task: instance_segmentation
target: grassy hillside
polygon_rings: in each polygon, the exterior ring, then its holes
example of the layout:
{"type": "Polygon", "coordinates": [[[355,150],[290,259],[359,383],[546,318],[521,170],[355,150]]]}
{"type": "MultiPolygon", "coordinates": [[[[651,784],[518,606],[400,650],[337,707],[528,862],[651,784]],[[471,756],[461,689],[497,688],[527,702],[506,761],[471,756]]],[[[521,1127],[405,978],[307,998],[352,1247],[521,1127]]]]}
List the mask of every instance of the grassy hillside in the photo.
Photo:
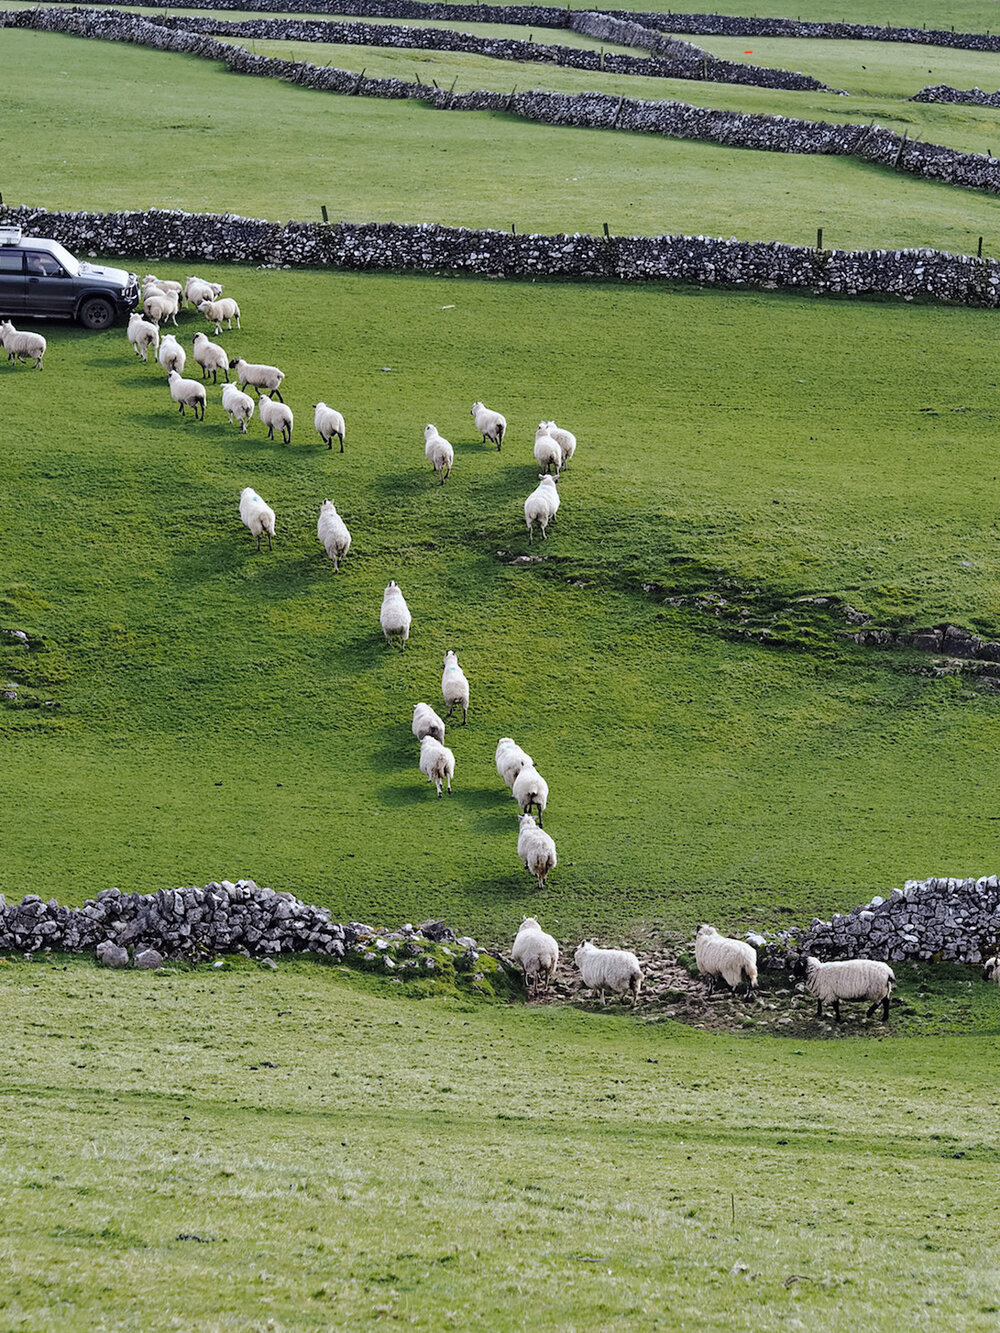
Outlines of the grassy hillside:
{"type": "MultiPolygon", "coordinates": [[[[7,32],[11,69],[0,92],[0,114],[18,117],[20,132],[6,160],[5,200],[53,206],[203,208],[214,197],[220,209],[268,217],[318,217],[324,203],[334,217],[437,222],[527,230],[599,232],[604,221],[621,234],[679,231],[813,243],[817,226],[824,226],[826,243],[846,248],[927,245],[968,253],[983,234],[988,254],[995,250],[995,199],[835,158],[763,153],[643,136],[547,127],[500,116],[435,112],[421,105],[338,97],[225,73],[218,65],[184,57],[42,33],[7,32]],[[153,67],[158,71],[157,113],[136,137],[133,107],[144,104],[153,67]],[[482,188],[482,141],[491,138],[491,170],[501,188],[482,188]],[[268,143],[268,153],[242,155],[238,172],[227,170],[237,144],[268,143]]],[[[712,85],[613,80],[604,85],[633,95],[676,96],[704,104],[836,116],[850,114],[848,99],[825,96],[824,107],[712,85]]],[[[988,147],[989,127],[981,112],[905,108],[906,119],[923,117],[927,139],[955,124],[957,146],[988,147]]],[[[540,86],[596,87],[599,76],[538,68],[540,86]]],[[[492,61],[497,86],[525,85],[521,72],[492,61]]],[[[418,64],[424,77],[454,78],[453,65],[418,64]]],[[[862,112],[868,120],[876,111],[866,100],[862,112]]],[[[419,67],[410,55],[404,73],[419,67]]]]}
{"type": "Polygon", "coordinates": [[[890,624],[949,620],[1000,633],[994,525],[968,499],[994,490],[992,354],[985,313],[743,294],[234,270],[219,273],[243,307],[245,332],[223,335],[229,351],[280,364],[298,424],[291,448],[268,442],[256,419],[247,439],[225,423],[215,389],[204,425],[177,416],[159,370],[136,361],[120,328],[98,336],[52,327],[45,372],[5,369],[11,447],[3,488],[1,620],[38,638],[34,652],[7,645],[0,666],[25,686],[20,700],[60,707],[3,706],[9,821],[2,888],[78,898],[107,883],[138,889],[244,873],[329,904],[339,913],[395,920],[442,914],[502,939],[522,911],[543,910],[566,931],[649,918],[686,928],[710,912],[733,922],[780,924],[917,873],[984,873],[993,847],[994,799],[983,776],[998,739],[995,701],[953,679],[930,680],[926,663],[847,645],[843,619],[798,598],[833,595],[890,624]],[[502,734],[515,734],[548,776],[560,866],[545,894],[534,889],[514,857],[515,813],[493,770],[493,747],[502,734]],[[440,661],[455,645],[474,685],[470,726],[450,731],[458,761],[455,797],[439,804],[419,774],[408,720],[416,700],[439,700],[440,661]],[[534,424],[554,414],[580,436],[554,536],[530,548],[521,508],[538,472],[530,453],[534,424]],[[386,649],[377,626],[382,589],[391,577],[402,584],[415,618],[406,654],[386,649]],[[277,549],[259,555],[237,518],[238,491],[253,484],[278,512],[277,549]],[[333,497],[355,536],[345,573],[335,577],[314,536],[323,497],[333,497]],[[478,396],[507,412],[511,435],[501,455],[477,442],[467,406],[478,396]],[[347,453],[328,453],[312,433],[310,404],[323,396],[348,416],[347,453]],[[431,420],[457,445],[454,477],[441,489],[423,456],[422,429],[431,420]],[[765,630],[778,648],[733,636],[765,630]]]}
{"type": "Polygon", "coordinates": [[[983,1033],[926,1040],[795,1042],[756,1037],[752,1042],[582,1011],[483,1007],[448,1000],[406,1001],[391,988],[309,964],[155,975],[99,973],[88,963],[57,961],[0,966],[0,1013],[6,1037],[0,1169],[9,1257],[0,1288],[0,1320],[8,1330],[347,1329],[399,1323],[420,1329],[711,1328],[931,1328],[993,1329],[1000,1302],[993,1243],[996,991],[978,982],[970,993],[983,1033]]]}

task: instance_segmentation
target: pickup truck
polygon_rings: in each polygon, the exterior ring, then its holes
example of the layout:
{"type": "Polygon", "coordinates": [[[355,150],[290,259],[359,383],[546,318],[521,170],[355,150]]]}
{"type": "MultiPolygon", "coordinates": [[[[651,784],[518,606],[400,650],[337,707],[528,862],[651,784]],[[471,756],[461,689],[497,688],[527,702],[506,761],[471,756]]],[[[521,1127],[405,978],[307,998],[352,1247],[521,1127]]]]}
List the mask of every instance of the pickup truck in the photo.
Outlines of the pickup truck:
{"type": "Polygon", "coordinates": [[[139,283],[136,274],[117,268],[90,264],[78,260],[55,240],[24,236],[18,227],[0,227],[0,315],[13,317],[74,319],[88,329],[101,330],[126,317],[139,304],[139,283]]]}

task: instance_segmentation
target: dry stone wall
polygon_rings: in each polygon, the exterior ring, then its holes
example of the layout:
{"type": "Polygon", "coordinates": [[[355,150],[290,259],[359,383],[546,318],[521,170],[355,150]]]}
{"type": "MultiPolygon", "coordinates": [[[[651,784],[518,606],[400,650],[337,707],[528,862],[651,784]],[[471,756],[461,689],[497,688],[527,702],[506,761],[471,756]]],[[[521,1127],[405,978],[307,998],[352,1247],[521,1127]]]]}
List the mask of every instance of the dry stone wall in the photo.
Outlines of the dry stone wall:
{"type": "Polygon", "coordinates": [[[976,88],[969,90],[956,89],[946,85],[924,87],[910,99],[916,102],[932,102],[979,105],[994,108],[1000,108],[1000,91],[989,93],[976,88]]]}
{"type": "Polygon", "coordinates": [[[524,235],[423,224],[274,222],[228,214],[197,214],[164,210],[107,213],[59,212],[22,206],[0,208],[0,223],[21,226],[27,234],[50,236],[80,253],[142,257],[144,262],[238,263],[269,267],[307,267],[381,271],[455,273],[489,277],[618,281],[669,280],[693,285],[801,290],[824,296],[921,299],[992,308],[1000,307],[1000,262],[927,250],[879,251],[823,251],[781,244],[681,236],[607,238],[590,235],[524,235]]]}

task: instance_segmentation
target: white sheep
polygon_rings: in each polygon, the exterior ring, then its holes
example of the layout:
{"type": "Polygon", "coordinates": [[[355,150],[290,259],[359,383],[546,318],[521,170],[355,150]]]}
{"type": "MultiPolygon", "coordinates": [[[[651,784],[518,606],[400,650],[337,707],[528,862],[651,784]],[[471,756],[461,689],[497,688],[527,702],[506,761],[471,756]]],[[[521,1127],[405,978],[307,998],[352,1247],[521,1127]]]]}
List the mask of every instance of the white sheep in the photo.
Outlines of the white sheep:
{"type": "Polygon", "coordinates": [[[449,796],[451,792],[451,781],[454,775],[455,765],[454,752],[429,734],[424,736],[420,743],[421,748],[419,764],[420,770],[435,786],[438,798],[442,797],[442,784],[446,784],[449,796]]]}
{"type": "Polygon", "coordinates": [[[454,453],[452,445],[438,433],[437,427],[431,423],[424,428],[425,442],[425,455],[431,462],[443,485],[453,465],[454,453]]]}
{"type": "Polygon", "coordinates": [[[186,363],[186,352],[174,335],[169,333],[164,335],[160,341],[157,356],[160,365],[169,376],[171,371],[176,371],[179,375],[183,375],[186,363]]]}
{"type": "Polygon", "coordinates": [[[179,309],[179,298],[177,294],[154,290],[143,299],[143,310],[149,320],[158,325],[169,319],[176,327],[177,323],[176,315],[179,309]]]}
{"type": "Polygon", "coordinates": [[[512,788],[515,781],[521,770],[527,766],[533,766],[533,759],[509,737],[499,739],[496,749],[495,761],[498,774],[508,788],[512,788]]]}
{"type": "Polygon", "coordinates": [[[294,421],[292,409],[282,401],[276,402],[265,394],[258,394],[259,417],[262,423],[267,427],[269,439],[273,439],[275,426],[280,429],[283,443],[290,443],[294,421]]]}
{"type": "Polygon", "coordinates": [[[41,335],[36,333],[16,330],[11,322],[3,321],[0,325],[0,345],[8,352],[8,362],[33,359],[38,370],[43,370],[42,362],[47,346],[46,339],[41,335]]]}
{"type": "Polygon", "coordinates": [[[982,974],[983,980],[1000,984],[1000,955],[994,955],[984,960],[982,967],[982,974]]]}
{"type": "Polygon", "coordinates": [[[538,809],[538,826],[543,827],[543,815],[547,805],[548,791],[547,784],[533,764],[527,764],[521,768],[512,785],[512,793],[522,813],[530,814],[533,807],[538,809]]]}
{"type": "Polygon", "coordinates": [[[448,712],[446,716],[450,719],[456,705],[462,707],[462,725],[466,725],[470,694],[469,682],[458,662],[457,655],[452,649],[445,653],[442,680],[442,692],[445,702],[448,706],[448,712]]]}
{"type": "Polygon", "coordinates": [[[387,644],[391,644],[393,636],[399,636],[401,650],[405,647],[409,634],[412,618],[403,594],[397,583],[393,580],[386,586],[380,613],[380,622],[387,644]]]}
{"type": "Polygon", "coordinates": [[[557,474],[562,466],[563,453],[559,444],[545,429],[546,423],[542,423],[536,432],[534,446],[534,457],[538,465],[548,473],[553,469],[557,474]]]}
{"type": "Polygon", "coordinates": [[[214,324],[214,333],[219,334],[222,330],[222,323],[225,319],[228,328],[232,329],[232,321],[235,317],[237,328],[241,328],[240,319],[240,309],[236,301],[232,298],[225,297],[214,300],[208,300],[197,303],[197,307],[208,322],[214,324]]]}
{"type": "Polygon", "coordinates": [[[696,932],[695,945],[695,957],[699,972],[706,978],[710,994],[713,990],[717,980],[721,979],[735,992],[740,985],[745,985],[747,998],[751,997],[757,982],[757,955],[752,946],[744,941],[724,937],[711,925],[701,924],[696,932]]]}
{"type": "Polygon", "coordinates": [[[139,312],[134,311],[130,316],[127,328],[127,337],[135,353],[146,363],[149,349],[152,348],[155,356],[159,348],[160,338],[158,326],[149,321],[145,320],[139,312]]]}
{"type": "Polygon", "coordinates": [[[525,520],[529,533],[529,541],[533,541],[533,527],[536,522],[540,525],[542,538],[546,538],[546,530],[549,522],[553,520],[560,503],[555,476],[541,474],[538,487],[527,498],[524,505],[525,520]]]}
{"type": "Polygon", "coordinates": [[[168,293],[175,293],[180,297],[183,292],[183,285],[175,280],[161,279],[152,274],[147,274],[143,279],[144,288],[151,286],[168,293]]]}
{"type": "Polygon", "coordinates": [[[269,552],[272,548],[272,538],[275,533],[275,512],[251,487],[245,487],[240,494],[240,516],[243,523],[256,538],[258,553],[260,549],[261,536],[267,534],[269,552]]]}
{"type": "Polygon", "coordinates": [[[254,414],[254,401],[250,396],[240,391],[236,384],[226,382],[222,390],[222,407],[227,412],[230,424],[239,423],[242,433],[246,434],[248,423],[254,414]]]}
{"type": "Polygon", "coordinates": [[[539,888],[545,887],[547,875],[557,864],[556,846],[550,835],[541,828],[530,814],[521,814],[519,821],[519,829],[517,845],[518,857],[527,870],[537,879],[539,888]]]}
{"type": "Polygon", "coordinates": [[[195,420],[199,420],[199,406],[200,408],[200,419],[204,419],[206,400],[206,392],[204,386],[198,381],[182,378],[176,370],[171,370],[168,375],[168,382],[171,398],[179,404],[179,410],[182,415],[186,415],[186,406],[191,406],[194,412],[195,420]]]}
{"type": "Polygon", "coordinates": [[[861,959],[821,962],[811,955],[804,960],[806,986],[817,998],[817,1018],[822,1017],[823,1003],[832,1003],[836,1021],[841,1023],[840,1000],[866,1000],[870,1002],[866,1017],[871,1017],[881,1003],[883,1022],[888,1021],[891,992],[895,983],[894,972],[888,964],[877,960],[861,959]]]}
{"type": "Polygon", "coordinates": [[[236,358],[230,361],[230,368],[235,369],[240,389],[244,389],[247,384],[255,388],[259,399],[261,388],[268,390],[274,396],[283,401],[280,386],[285,377],[284,372],[276,367],[257,363],[247,363],[243,358],[236,358]]]}
{"type": "Polygon", "coordinates": [[[600,949],[591,941],[585,941],[576,949],[574,957],[585,988],[599,991],[601,1005],[605,1003],[604,993],[607,989],[623,999],[626,993],[631,993],[633,1008],[637,1005],[643,977],[641,966],[634,952],[618,949],[600,949]]]}
{"type": "Polygon", "coordinates": [[[445,723],[430,705],[420,701],[414,708],[412,724],[412,731],[419,743],[425,736],[430,735],[443,744],[445,735],[445,723]]]}
{"type": "Polygon", "coordinates": [[[472,404],[471,413],[475,422],[476,428],[481,434],[484,442],[495,443],[498,451],[500,451],[507,427],[506,418],[501,414],[485,407],[481,400],[472,404]]]}
{"type": "Polygon", "coordinates": [[[202,369],[202,378],[206,379],[209,371],[211,371],[213,384],[217,383],[217,371],[221,368],[224,372],[225,382],[229,382],[228,370],[229,366],[229,359],[228,354],[224,348],[218,344],[211,342],[205,333],[199,332],[193,336],[193,351],[194,359],[202,369]]]}
{"type": "Polygon", "coordinates": [[[339,563],[348,553],[351,543],[351,534],[332,501],[324,499],[320,511],[317,524],[317,536],[334,565],[334,572],[339,573],[339,563]]]}
{"type": "Polygon", "coordinates": [[[559,948],[555,939],[542,930],[536,918],[524,917],[518,930],[511,951],[511,959],[522,968],[529,997],[534,997],[541,990],[546,990],[554,978],[559,958],[559,948]]]}
{"type": "Polygon", "coordinates": [[[575,452],[577,444],[576,436],[571,432],[557,426],[555,420],[541,423],[549,435],[556,440],[562,452],[562,467],[565,469],[575,452]]]}
{"type": "Polygon", "coordinates": [[[340,444],[340,452],[344,453],[345,431],[345,421],[341,413],[321,401],[313,405],[314,409],[314,425],[321,438],[327,445],[328,449],[332,449],[332,437],[338,436],[340,444]]]}
{"type": "Polygon", "coordinates": [[[223,289],[222,284],[210,283],[195,276],[191,276],[186,279],[184,290],[184,296],[186,301],[196,308],[201,302],[214,300],[221,296],[223,289]]]}

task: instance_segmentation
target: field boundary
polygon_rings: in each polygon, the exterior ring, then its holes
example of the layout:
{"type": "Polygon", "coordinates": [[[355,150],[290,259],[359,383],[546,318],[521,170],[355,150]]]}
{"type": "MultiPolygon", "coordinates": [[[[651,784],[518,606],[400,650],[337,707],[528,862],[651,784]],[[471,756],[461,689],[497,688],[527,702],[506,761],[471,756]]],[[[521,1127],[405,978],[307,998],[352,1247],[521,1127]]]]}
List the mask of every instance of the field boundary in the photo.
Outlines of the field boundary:
{"type": "Polygon", "coordinates": [[[378,271],[449,273],[495,278],[556,279],[615,282],[672,281],[691,285],[799,290],[822,296],[917,299],[991,308],[1000,307],[1000,262],[928,249],[859,251],[821,250],[775,242],[748,242],[699,236],[667,235],[660,237],[514,234],[492,230],[447,227],[436,224],[275,222],[229,214],[198,214],[169,210],[126,211],[103,213],[53,211],[24,205],[0,208],[0,222],[55,239],[83,253],[142,256],[146,259],[378,271]]]}

